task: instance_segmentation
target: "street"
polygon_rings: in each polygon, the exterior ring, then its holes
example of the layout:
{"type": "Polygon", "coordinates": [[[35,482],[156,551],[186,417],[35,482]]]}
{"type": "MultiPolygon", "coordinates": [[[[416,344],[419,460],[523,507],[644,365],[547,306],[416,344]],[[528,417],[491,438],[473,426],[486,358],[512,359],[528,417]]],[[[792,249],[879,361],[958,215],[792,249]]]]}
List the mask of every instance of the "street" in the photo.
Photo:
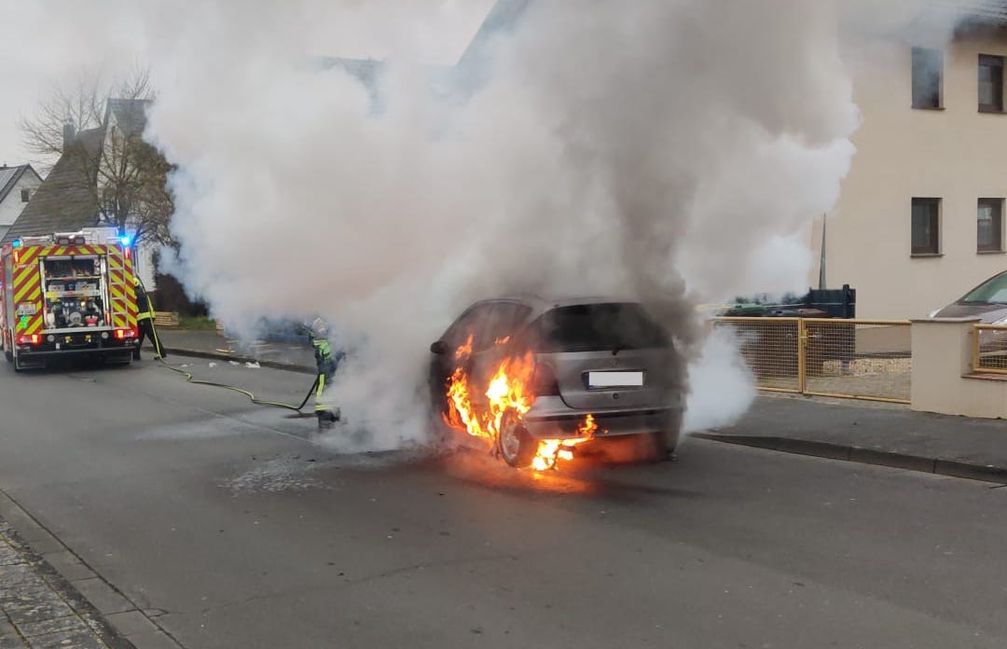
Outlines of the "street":
{"type": "MultiPolygon", "coordinates": [[[[515,471],[473,452],[435,458],[419,450],[379,454],[340,454],[306,441],[315,421],[252,406],[240,394],[187,384],[182,377],[148,360],[125,369],[77,368],[15,375],[8,364],[0,366],[0,488],[182,647],[712,647],[1003,647],[1007,641],[1007,565],[1001,548],[1007,532],[1007,491],[985,483],[757,450],[696,439],[685,440],[676,463],[627,466],[576,465],[549,474],[515,471]]],[[[267,398],[298,403],[311,382],[308,375],[173,357],[200,377],[234,383],[267,398]]]]}

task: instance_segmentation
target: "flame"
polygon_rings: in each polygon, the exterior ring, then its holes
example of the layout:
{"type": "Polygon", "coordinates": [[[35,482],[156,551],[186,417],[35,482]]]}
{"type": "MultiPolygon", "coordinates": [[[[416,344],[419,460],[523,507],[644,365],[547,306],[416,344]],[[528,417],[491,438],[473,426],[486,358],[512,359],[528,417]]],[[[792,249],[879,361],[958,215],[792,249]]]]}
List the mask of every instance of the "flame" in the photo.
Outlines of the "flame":
{"type": "Polygon", "coordinates": [[[472,355],[474,335],[470,334],[465,343],[456,350],[455,355],[456,360],[466,360],[472,355]]]}
{"type": "MultiPolygon", "coordinates": [[[[473,400],[473,395],[480,395],[480,389],[476,387],[464,366],[457,367],[448,381],[446,395],[449,408],[443,419],[450,427],[467,432],[470,436],[485,440],[491,448],[496,448],[505,415],[512,414],[520,419],[531,410],[536,398],[531,389],[535,366],[534,354],[529,352],[522,356],[506,358],[496,368],[478,400],[473,400]]],[[[587,415],[576,431],[577,437],[558,439],[540,440],[532,467],[540,472],[555,468],[559,462],[573,460],[573,448],[592,439],[598,428],[593,415],[587,415]]],[[[465,344],[457,349],[454,357],[461,362],[471,357],[473,337],[469,336],[465,344]]],[[[507,344],[509,337],[497,339],[497,345],[507,344]]]]}
{"type": "Polygon", "coordinates": [[[544,440],[540,441],[535,457],[532,462],[532,466],[535,470],[543,471],[555,468],[560,460],[565,461],[570,461],[574,459],[574,448],[593,439],[598,430],[598,426],[593,415],[589,413],[577,430],[577,437],[557,440],[544,440]]]}

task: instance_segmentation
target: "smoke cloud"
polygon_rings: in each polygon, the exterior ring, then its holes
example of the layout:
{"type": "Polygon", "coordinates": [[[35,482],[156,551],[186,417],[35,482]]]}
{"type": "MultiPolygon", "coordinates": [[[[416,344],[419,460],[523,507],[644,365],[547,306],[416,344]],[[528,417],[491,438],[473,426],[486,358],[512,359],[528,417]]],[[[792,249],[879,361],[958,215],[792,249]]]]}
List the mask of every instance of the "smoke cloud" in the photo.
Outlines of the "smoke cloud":
{"type": "MultiPolygon", "coordinates": [[[[149,136],[179,168],[173,180],[178,209],[174,228],[183,246],[176,267],[191,291],[210,302],[215,315],[236,328],[260,315],[324,314],[352,353],[335,385],[335,396],[352,425],[367,429],[379,449],[422,438],[427,425],[421,391],[426,349],[456,313],[474,299],[503,293],[612,294],[660,304],[687,352],[695,344],[692,299],[724,299],[749,290],[792,290],[806,285],[808,257],[789,236],[833,205],[854,151],[849,139],[859,119],[839,52],[835,13],[828,4],[789,0],[725,5],[695,0],[623,2],[611,0],[532,2],[513,31],[487,42],[480,85],[436,81],[444,72],[417,63],[407,17],[383,14],[403,37],[371,90],[339,66],[321,70],[303,44],[319,17],[353,17],[356,5],[300,1],[277,6],[262,2],[255,12],[226,2],[202,2],[172,22],[152,59],[160,96],[150,115],[149,136]]],[[[704,408],[707,396],[696,394],[693,411],[704,408]]],[[[699,364],[709,373],[709,351],[699,364]]]]}

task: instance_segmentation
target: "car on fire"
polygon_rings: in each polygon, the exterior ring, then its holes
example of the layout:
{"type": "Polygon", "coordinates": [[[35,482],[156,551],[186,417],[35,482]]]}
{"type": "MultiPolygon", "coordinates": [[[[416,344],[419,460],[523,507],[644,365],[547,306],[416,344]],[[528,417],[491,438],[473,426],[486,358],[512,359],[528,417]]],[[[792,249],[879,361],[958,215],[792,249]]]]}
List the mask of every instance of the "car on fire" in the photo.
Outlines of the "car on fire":
{"type": "MultiPolygon", "coordinates": [[[[434,412],[452,427],[486,438],[502,459],[513,467],[537,466],[532,462],[544,448],[572,450],[577,442],[635,435],[647,443],[655,458],[663,458],[673,451],[679,440],[684,400],[681,365],[670,334],[640,303],[596,298],[548,300],[534,296],[484,300],[469,307],[430,348],[429,384],[434,412]]],[[[536,468],[551,468],[553,461],[536,468]]]]}

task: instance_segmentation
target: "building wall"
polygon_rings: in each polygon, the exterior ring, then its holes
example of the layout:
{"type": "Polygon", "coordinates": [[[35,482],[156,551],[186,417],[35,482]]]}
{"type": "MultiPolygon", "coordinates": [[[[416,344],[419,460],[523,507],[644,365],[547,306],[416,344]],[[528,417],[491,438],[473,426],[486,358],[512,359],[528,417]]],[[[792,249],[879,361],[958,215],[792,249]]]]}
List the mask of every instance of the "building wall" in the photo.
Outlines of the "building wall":
{"type": "MultiPolygon", "coordinates": [[[[135,271],[141,281],[148,291],[153,293],[157,290],[155,256],[158,249],[152,244],[142,243],[136,247],[135,267],[135,271]]],[[[159,308],[155,300],[155,308],[159,308]]]]}
{"type": "Polygon", "coordinates": [[[41,184],[41,180],[31,172],[23,173],[15,186],[0,204],[0,226],[8,226],[14,223],[14,222],[28,203],[22,202],[21,192],[25,189],[29,190],[30,194],[33,194],[36,188],[41,184]]]}
{"type": "Polygon", "coordinates": [[[863,125],[853,140],[858,150],[835,212],[828,217],[827,264],[828,284],[833,287],[848,283],[858,290],[858,316],[872,318],[920,318],[957,298],[984,279],[1007,268],[1007,255],[977,253],[977,199],[983,197],[1007,197],[1007,115],[978,112],[978,54],[1007,55],[1007,37],[987,34],[962,37],[944,51],[943,110],[920,110],[911,108],[911,47],[904,43],[876,43],[858,53],[861,63],[854,72],[855,98],[862,111],[863,125]],[[921,258],[911,257],[911,199],[915,197],[942,197],[941,256],[921,258]]]}

